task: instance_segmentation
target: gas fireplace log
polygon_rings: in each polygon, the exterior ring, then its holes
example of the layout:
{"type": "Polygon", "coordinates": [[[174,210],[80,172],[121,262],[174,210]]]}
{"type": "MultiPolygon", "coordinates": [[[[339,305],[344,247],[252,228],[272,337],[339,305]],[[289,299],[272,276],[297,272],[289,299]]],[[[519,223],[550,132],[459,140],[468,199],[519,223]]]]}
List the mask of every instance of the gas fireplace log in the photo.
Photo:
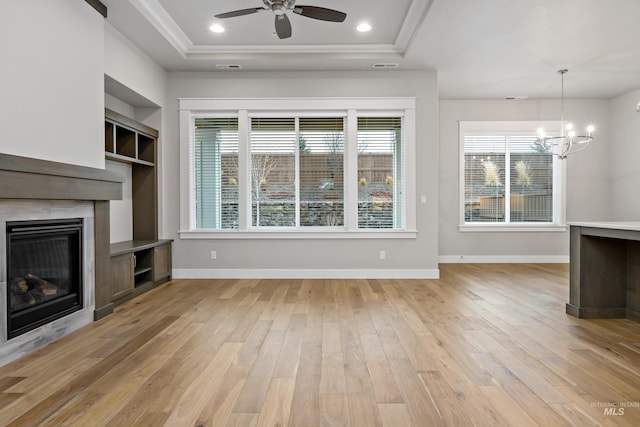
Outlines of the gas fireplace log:
{"type": "Polygon", "coordinates": [[[58,291],[58,287],[54,284],[29,273],[25,277],[26,280],[30,288],[40,292],[42,295],[47,296],[55,295],[58,291]]]}
{"type": "Polygon", "coordinates": [[[14,277],[11,281],[10,286],[11,292],[14,293],[19,293],[26,292],[30,289],[24,277],[14,277]]]}
{"type": "Polygon", "coordinates": [[[31,294],[27,293],[23,293],[19,294],[15,294],[11,295],[11,307],[12,311],[19,310],[28,306],[34,305],[36,303],[36,299],[31,294]]]}

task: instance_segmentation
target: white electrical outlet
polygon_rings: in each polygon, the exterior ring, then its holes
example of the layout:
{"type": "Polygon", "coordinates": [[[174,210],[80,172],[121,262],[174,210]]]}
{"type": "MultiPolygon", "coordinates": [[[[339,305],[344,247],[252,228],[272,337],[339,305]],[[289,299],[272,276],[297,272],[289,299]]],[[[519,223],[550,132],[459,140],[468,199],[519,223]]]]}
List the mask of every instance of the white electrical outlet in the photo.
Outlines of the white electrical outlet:
{"type": "Polygon", "coordinates": [[[210,254],[210,259],[212,260],[216,260],[217,258],[217,252],[215,251],[211,251],[210,254]]]}
{"type": "Polygon", "coordinates": [[[382,250],[381,250],[379,255],[379,259],[381,260],[385,260],[386,258],[386,251],[382,250]]]}
{"type": "Polygon", "coordinates": [[[427,197],[426,195],[422,195],[420,199],[420,203],[422,204],[426,204],[427,202],[427,197]]]}

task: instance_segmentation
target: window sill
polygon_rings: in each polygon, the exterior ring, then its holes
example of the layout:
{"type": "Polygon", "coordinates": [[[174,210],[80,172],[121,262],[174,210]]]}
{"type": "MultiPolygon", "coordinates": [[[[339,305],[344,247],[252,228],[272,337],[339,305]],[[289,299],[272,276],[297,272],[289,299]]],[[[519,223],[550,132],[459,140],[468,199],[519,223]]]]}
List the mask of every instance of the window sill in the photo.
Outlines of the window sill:
{"type": "Polygon", "coordinates": [[[245,231],[229,230],[225,231],[219,230],[187,230],[185,231],[179,231],[179,238],[184,239],[273,239],[283,239],[415,239],[417,236],[417,231],[413,230],[362,230],[355,231],[335,230],[315,230],[311,231],[287,230],[281,230],[277,231],[269,230],[257,230],[245,231]]]}
{"type": "Polygon", "coordinates": [[[569,228],[564,224],[551,224],[547,223],[543,224],[539,224],[465,224],[458,227],[460,232],[565,232],[569,228]]]}

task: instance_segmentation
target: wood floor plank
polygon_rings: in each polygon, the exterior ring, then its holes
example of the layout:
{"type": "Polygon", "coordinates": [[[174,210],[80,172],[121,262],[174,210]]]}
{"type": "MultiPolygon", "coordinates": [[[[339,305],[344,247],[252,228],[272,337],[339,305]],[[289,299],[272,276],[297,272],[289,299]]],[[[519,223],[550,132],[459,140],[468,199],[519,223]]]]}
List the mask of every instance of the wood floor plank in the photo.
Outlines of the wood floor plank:
{"type": "Polygon", "coordinates": [[[338,394],[324,393],[320,395],[320,427],[349,427],[351,424],[349,416],[348,403],[348,398],[346,394],[342,393],[338,394]]]}
{"type": "Polygon", "coordinates": [[[569,267],[556,264],[442,264],[438,280],[356,279],[285,279],[202,279],[174,280],[119,306],[114,313],[0,368],[0,425],[5,426],[229,426],[283,425],[296,426],[502,426],[525,425],[558,426],[640,426],[640,323],[619,319],[586,320],[573,318],[564,312],[568,295],[569,267]]]}
{"type": "Polygon", "coordinates": [[[263,407],[260,412],[257,424],[259,426],[287,426],[289,419],[295,385],[295,379],[291,378],[273,378],[267,391],[263,407]]]}
{"type": "Polygon", "coordinates": [[[300,357],[300,364],[296,378],[294,400],[293,398],[290,420],[290,424],[294,426],[315,426],[319,425],[320,415],[320,398],[319,387],[321,375],[321,337],[319,337],[317,342],[303,342],[300,357]]]}
{"type": "Polygon", "coordinates": [[[224,344],[219,352],[212,358],[210,363],[184,393],[176,405],[167,421],[168,425],[193,425],[207,402],[209,396],[215,393],[219,387],[225,373],[236,357],[241,347],[239,343],[228,342],[224,344]]]}
{"type": "Polygon", "coordinates": [[[392,404],[386,403],[388,404],[379,404],[378,409],[381,417],[382,425],[386,427],[409,426],[414,425],[411,420],[409,413],[405,404],[392,403],[392,404]]]}
{"type": "Polygon", "coordinates": [[[307,318],[306,314],[297,313],[293,313],[291,317],[287,328],[282,346],[274,372],[274,377],[291,377],[295,378],[299,364],[300,356],[307,318]]]}
{"type": "Polygon", "coordinates": [[[367,368],[370,376],[375,397],[377,403],[403,403],[402,394],[385,354],[383,347],[377,334],[372,335],[362,335],[361,340],[367,368]]]}
{"type": "MultiPolygon", "coordinates": [[[[250,366],[246,365],[232,365],[226,372],[216,393],[210,396],[208,402],[202,410],[195,425],[206,427],[216,427],[220,425],[231,425],[231,419],[235,418],[238,414],[234,414],[232,410],[243,387],[250,370],[250,366]]],[[[256,414],[250,414],[252,422],[257,422],[256,414]]]]}
{"type": "Polygon", "coordinates": [[[237,413],[259,413],[261,409],[268,390],[281,348],[285,333],[281,330],[275,330],[271,329],[268,334],[257,358],[253,365],[242,391],[239,396],[233,411],[237,413]]]}
{"type": "Polygon", "coordinates": [[[8,376],[6,377],[0,378],[0,393],[3,392],[19,383],[24,380],[28,378],[29,377],[8,376]]]}

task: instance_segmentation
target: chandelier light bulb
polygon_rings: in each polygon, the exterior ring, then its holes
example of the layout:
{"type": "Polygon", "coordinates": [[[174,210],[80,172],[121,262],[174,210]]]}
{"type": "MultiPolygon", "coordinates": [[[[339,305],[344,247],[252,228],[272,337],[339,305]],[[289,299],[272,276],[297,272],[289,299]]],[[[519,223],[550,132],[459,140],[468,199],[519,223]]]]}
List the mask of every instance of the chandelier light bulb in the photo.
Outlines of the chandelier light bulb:
{"type": "MultiPolygon", "coordinates": [[[[535,143],[537,150],[555,155],[561,160],[566,159],[569,154],[575,153],[584,149],[592,142],[593,138],[592,134],[596,128],[590,124],[586,129],[587,135],[578,135],[571,122],[567,122],[564,126],[560,128],[561,132],[560,136],[546,136],[543,129],[538,129],[539,136],[535,143]]],[[[566,69],[562,69],[557,72],[561,77],[561,83],[560,110],[561,112],[560,123],[564,123],[564,75],[569,71],[566,69]]]]}

